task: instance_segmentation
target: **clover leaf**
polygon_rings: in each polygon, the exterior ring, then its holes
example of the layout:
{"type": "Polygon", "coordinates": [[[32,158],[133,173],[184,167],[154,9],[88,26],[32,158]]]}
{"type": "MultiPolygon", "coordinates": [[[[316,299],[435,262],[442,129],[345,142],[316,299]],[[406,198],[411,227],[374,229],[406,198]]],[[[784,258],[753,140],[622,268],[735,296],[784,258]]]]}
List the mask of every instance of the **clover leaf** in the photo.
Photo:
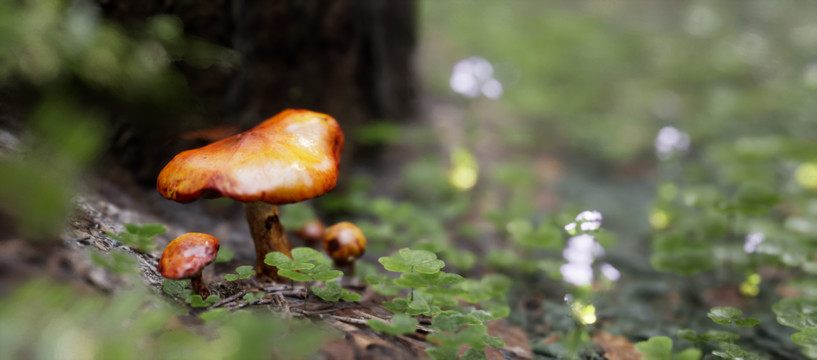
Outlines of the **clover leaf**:
{"type": "Polygon", "coordinates": [[[189,297],[192,293],[192,289],[189,289],[190,285],[190,279],[175,280],[164,278],[162,284],[163,290],[166,294],[177,297],[185,299],[189,297]]]}
{"type": "Polygon", "coordinates": [[[342,288],[340,285],[334,282],[327,282],[324,287],[316,286],[311,286],[310,289],[315,295],[326,301],[337,301],[341,299],[345,301],[359,301],[361,297],[360,294],[354,293],[342,288]]]}
{"type": "Polygon", "coordinates": [[[773,312],[777,315],[777,322],[783,325],[794,328],[801,331],[807,328],[813,327],[817,327],[817,299],[809,298],[800,297],[796,298],[789,298],[783,299],[776,303],[772,308],[773,312]]]}
{"type": "Polygon", "coordinates": [[[253,266],[245,265],[244,266],[240,266],[236,268],[236,274],[225,274],[224,276],[225,280],[230,281],[234,281],[240,279],[246,279],[250,277],[254,274],[254,270],[253,266]]]}
{"type": "Polygon", "coordinates": [[[149,252],[156,249],[156,245],[152,240],[152,238],[167,231],[163,225],[156,223],[149,223],[140,226],[135,224],[125,224],[125,231],[118,234],[114,234],[109,232],[106,234],[111,238],[120,242],[123,244],[142,251],[149,252]]]}
{"type": "Polygon", "coordinates": [[[742,311],[736,308],[730,307],[714,307],[708,312],[707,316],[715,322],[722,325],[731,325],[733,321],[742,315],[742,311]]]}
{"type": "Polygon", "coordinates": [[[760,320],[755,318],[740,318],[742,311],[736,308],[730,307],[713,307],[706,316],[715,322],[722,325],[729,325],[733,324],[743,327],[751,327],[760,323],[760,320]]]}
{"type": "Polygon", "coordinates": [[[418,325],[418,321],[412,317],[404,314],[400,313],[393,315],[390,324],[377,319],[370,319],[367,321],[367,325],[374,330],[392,335],[400,335],[412,333],[416,330],[416,326],[418,325]]]}
{"type": "Polygon", "coordinates": [[[296,281],[328,281],[343,276],[343,272],[331,269],[331,261],[323,254],[311,248],[305,247],[299,247],[291,250],[292,258],[289,257],[279,252],[270,252],[265,257],[265,263],[269,265],[278,267],[278,274],[296,281]]]}
{"type": "Polygon", "coordinates": [[[251,292],[246,294],[241,298],[243,299],[249,303],[253,303],[256,302],[265,297],[266,293],[258,291],[260,292],[251,293],[253,292],[251,292]]]}
{"type": "Polygon", "coordinates": [[[442,260],[438,260],[436,255],[432,252],[424,250],[413,250],[405,248],[398,251],[396,255],[388,257],[382,257],[377,260],[383,265],[386,270],[394,272],[415,272],[423,274],[432,274],[437,272],[446,265],[442,260]]]}
{"type": "Polygon", "coordinates": [[[760,356],[755,353],[749,352],[741,349],[739,345],[731,343],[726,342],[722,342],[717,345],[722,349],[720,350],[714,350],[712,354],[719,357],[727,359],[742,360],[761,360],[760,356]]]}
{"type": "Polygon", "coordinates": [[[643,358],[647,360],[667,360],[671,359],[672,349],[673,345],[672,341],[669,337],[661,336],[655,336],[650,338],[646,341],[642,341],[635,344],[635,349],[644,356],[643,358]]]}
{"type": "Polygon", "coordinates": [[[199,295],[192,295],[186,299],[186,302],[190,304],[193,307],[206,307],[211,305],[215,303],[221,299],[216,295],[211,295],[204,299],[199,295]]]}

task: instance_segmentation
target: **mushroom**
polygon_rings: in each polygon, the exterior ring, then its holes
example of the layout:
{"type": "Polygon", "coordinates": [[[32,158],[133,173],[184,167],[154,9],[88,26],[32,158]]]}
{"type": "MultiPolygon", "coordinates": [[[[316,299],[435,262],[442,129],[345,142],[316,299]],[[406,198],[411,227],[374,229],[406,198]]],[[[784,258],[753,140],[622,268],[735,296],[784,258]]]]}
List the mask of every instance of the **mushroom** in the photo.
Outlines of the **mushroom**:
{"type": "Polygon", "coordinates": [[[210,296],[210,291],[205,285],[202,279],[202,271],[204,267],[215,260],[219,247],[219,243],[218,239],[210,235],[202,233],[186,233],[176,238],[167,245],[163,252],[158,264],[158,270],[163,277],[171,279],[190,279],[192,288],[194,292],[204,298],[210,296]]]}
{"type": "Polygon", "coordinates": [[[334,260],[335,266],[343,270],[347,270],[350,275],[354,273],[354,261],[365,253],[366,245],[366,239],[362,231],[355,225],[349,222],[340,222],[326,229],[323,240],[325,250],[330,257],[334,260]]]}
{"type": "Polygon", "coordinates": [[[322,242],[323,238],[326,228],[323,222],[317,219],[314,219],[307,222],[299,228],[294,231],[295,235],[302,239],[309,247],[313,248],[317,248],[322,242]]]}
{"type": "Polygon", "coordinates": [[[246,216],[255,246],[257,262],[256,276],[259,280],[283,282],[284,278],[278,276],[277,269],[264,263],[266,253],[278,251],[290,256],[291,245],[279,220],[278,205],[298,202],[322,195],[335,187],[344,137],[338,123],[329,115],[303,110],[290,110],[282,112],[251,129],[200,148],[185,151],[175,156],[158,175],[157,190],[168,199],[184,203],[193,201],[203,195],[207,197],[227,197],[245,203],[246,216]]]}

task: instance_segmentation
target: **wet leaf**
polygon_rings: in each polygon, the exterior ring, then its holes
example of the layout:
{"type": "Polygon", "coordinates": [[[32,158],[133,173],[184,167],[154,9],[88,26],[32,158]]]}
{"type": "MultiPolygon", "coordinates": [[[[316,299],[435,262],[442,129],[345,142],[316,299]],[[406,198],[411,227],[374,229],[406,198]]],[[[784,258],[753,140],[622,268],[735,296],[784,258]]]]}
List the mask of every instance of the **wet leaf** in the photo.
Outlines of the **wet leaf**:
{"type": "Polygon", "coordinates": [[[373,330],[393,335],[400,335],[412,333],[416,330],[416,326],[418,325],[418,321],[412,317],[407,315],[398,313],[394,315],[391,320],[391,324],[389,324],[377,319],[370,319],[366,322],[373,330]]]}
{"type": "Polygon", "coordinates": [[[722,325],[731,325],[733,321],[742,315],[742,311],[738,309],[731,307],[715,307],[709,310],[709,313],[706,315],[715,322],[722,325]]]}

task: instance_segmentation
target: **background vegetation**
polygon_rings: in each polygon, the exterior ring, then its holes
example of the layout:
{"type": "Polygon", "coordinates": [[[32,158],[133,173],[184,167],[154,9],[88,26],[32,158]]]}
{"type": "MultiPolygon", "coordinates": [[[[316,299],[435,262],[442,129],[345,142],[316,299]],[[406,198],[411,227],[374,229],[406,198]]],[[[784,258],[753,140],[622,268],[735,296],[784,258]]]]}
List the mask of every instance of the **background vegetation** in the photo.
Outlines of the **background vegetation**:
{"type": "MultiPolygon", "coordinates": [[[[384,147],[387,161],[359,166],[345,173],[347,186],[308,204],[288,207],[283,220],[291,230],[317,214],[326,218],[354,220],[371,243],[359,276],[385,293],[402,294],[386,306],[403,315],[427,314],[478,329],[487,318],[505,316],[526,331],[535,354],[542,358],[599,357],[591,336],[602,332],[626,336],[647,359],[744,358],[817,358],[817,257],[817,23],[817,5],[795,1],[654,2],[430,0],[419,2],[420,39],[416,62],[424,88],[417,122],[398,125],[386,118],[346,134],[350,143],[384,147]],[[445,263],[444,276],[460,274],[466,279],[405,282],[400,293],[383,270],[414,273],[377,260],[403,248],[431,251],[445,263]],[[418,299],[444,301],[448,295],[468,302],[469,289],[495,285],[489,298],[475,299],[491,316],[409,308],[418,299]]],[[[20,87],[33,98],[18,140],[0,148],[0,208],[9,227],[31,239],[53,239],[71,214],[72,199],[89,173],[100,173],[100,155],[112,137],[106,118],[117,112],[159,108],[187,97],[184,80],[172,67],[177,60],[200,66],[237,66],[232,53],[185,36],[178,21],[166,15],[126,29],[101,18],[95,6],[49,1],[0,3],[0,81],[20,87]]],[[[69,350],[78,357],[127,358],[135,336],[157,357],[211,356],[231,348],[249,352],[224,357],[305,356],[315,342],[335,336],[306,326],[291,332],[281,320],[260,321],[240,312],[203,315],[207,327],[191,329],[172,322],[181,309],[139,288],[115,296],[86,295],[41,279],[4,289],[0,307],[0,357],[50,358],[69,350]],[[222,341],[258,345],[260,335],[298,337],[299,347],[223,346],[222,341]],[[91,321],[101,311],[111,320],[91,321]]],[[[438,322],[435,327],[447,335],[429,355],[444,358],[464,342],[474,349],[500,345],[482,334],[447,345],[457,332],[438,322]]],[[[397,323],[370,325],[382,332],[402,332],[397,323]]]]}

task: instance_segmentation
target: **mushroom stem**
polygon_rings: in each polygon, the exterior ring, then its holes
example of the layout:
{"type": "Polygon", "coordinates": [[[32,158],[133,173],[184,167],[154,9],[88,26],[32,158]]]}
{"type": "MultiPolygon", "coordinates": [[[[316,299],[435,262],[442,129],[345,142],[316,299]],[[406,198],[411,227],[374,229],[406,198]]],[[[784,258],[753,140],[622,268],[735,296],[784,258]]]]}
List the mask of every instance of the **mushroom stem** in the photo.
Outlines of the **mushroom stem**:
{"type": "Polygon", "coordinates": [[[355,272],[355,260],[348,261],[344,260],[334,260],[334,264],[336,269],[341,270],[344,274],[343,278],[345,279],[354,276],[355,272]]]}
{"type": "Polygon", "coordinates": [[[264,262],[267,253],[277,251],[291,257],[291,244],[286,235],[284,228],[279,219],[279,211],[277,206],[259,201],[244,204],[245,212],[255,246],[257,261],[256,277],[262,281],[283,283],[287,280],[278,275],[278,268],[268,265],[264,262]]]}
{"type": "Polygon", "coordinates": [[[204,283],[201,270],[200,270],[189,278],[191,282],[191,286],[194,293],[200,295],[202,299],[206,299],[210,294],[209,290],[204,283]]]}

